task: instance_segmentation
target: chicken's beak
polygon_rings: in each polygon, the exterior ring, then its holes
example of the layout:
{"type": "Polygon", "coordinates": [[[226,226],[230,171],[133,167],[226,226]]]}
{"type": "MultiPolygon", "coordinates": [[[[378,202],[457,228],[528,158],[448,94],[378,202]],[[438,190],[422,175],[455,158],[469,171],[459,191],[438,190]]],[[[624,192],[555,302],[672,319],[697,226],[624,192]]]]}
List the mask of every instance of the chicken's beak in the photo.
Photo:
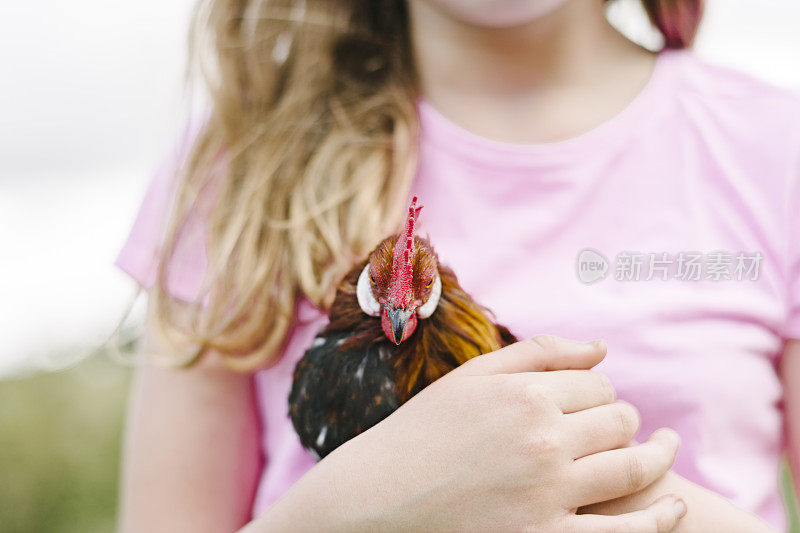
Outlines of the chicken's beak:
{"type": "Polygon", "coordinates": [[[413,312],[412,310],[398,309],[387,309],[387,315],[389,319],[395,344],[399,345],[403,339],[405,330],[409,320],[413,312]]]}

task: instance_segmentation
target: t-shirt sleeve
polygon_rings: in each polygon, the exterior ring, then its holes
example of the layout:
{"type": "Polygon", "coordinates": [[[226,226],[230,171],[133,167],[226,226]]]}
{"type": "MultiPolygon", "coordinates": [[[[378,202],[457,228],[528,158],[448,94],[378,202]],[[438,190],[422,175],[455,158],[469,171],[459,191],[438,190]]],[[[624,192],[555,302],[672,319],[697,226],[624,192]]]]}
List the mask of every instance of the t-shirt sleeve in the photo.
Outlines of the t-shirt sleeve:
{"type": "MultiPolygon", "coordinates": [[[[188,127],[181,140],[161,164],[152,177],[130,231],[114,263],[119,268],[146,289],[150,289],[156,282],[161,250],[165,241],[167,227],[178,186],[179,170],[196,135],[188,127]]],[[[194,301],[199,295],[207,263],[206,254],[207,217],[193,209],[183,223],[178,233],[176,244],[166,269],[166,290],[171,296],[186,301],[194,301]]]]}

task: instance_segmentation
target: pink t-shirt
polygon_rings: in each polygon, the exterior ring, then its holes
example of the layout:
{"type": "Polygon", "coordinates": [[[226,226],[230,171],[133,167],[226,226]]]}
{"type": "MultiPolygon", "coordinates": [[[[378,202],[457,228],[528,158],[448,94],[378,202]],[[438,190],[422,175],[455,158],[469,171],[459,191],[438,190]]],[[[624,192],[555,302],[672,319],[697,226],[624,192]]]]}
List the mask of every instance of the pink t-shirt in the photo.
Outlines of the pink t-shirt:
{"type": "MultiPolygon", "coordinates": [[[[604,338],[610,353],[599,369],[610,377],[621,396],[642,412],[642,437],[663,425],[676,429],[683,441],[673,470],[782,528],[785,520],[778,487],[778,468],[783,442],[781,386],[774,367],[786,338],[800,338],[800,99],[743,75],[703,63],[686,51],[661,53],[651,79],[635,100],[618,116],[587,133],[562,142],[528,145],[494,142],[459,128],[422,100],[419,105],[421,128],[419,168],[412,190],[424,204],[418,231],[428,234],[443,263],[453,266],[463,286],[520,338],[545,333],[584,340],[604,338]]],[[[315,461],[301,448],[287,415],[287,399],[293,368],[327,318],[305,300],[298,304],[296,324],[280,363],[255,375],[262,421],[265,464],[252,511],[257,515],[283,494],[315,461]]],[[[162,172],[153,182],[117,265],[145,285],[152,283],[155,257],[171,192],[170,172],[162,172]]],[[[185,246],[173,262],[171,288],[178,297],[191,298],[199,286],[205,262],[203,246],[185,246]]]]}

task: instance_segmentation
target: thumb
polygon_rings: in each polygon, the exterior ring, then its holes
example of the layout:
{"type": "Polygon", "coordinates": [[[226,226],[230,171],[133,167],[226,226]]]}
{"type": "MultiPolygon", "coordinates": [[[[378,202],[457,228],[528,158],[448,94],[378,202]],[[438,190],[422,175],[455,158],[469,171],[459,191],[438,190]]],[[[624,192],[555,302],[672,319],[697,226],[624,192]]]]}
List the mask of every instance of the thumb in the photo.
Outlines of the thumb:
{"type": "Polygon", "coordinates": [[[540,335],[529,339],[520,341],[496,351],[472,359],[456,370],[463,373],[477,375],[563,370],[573,370],[590,369],[602,361],[606,354],[607,348],[604,341],[582,342],[563,339],[549,335],[540,335]]]}

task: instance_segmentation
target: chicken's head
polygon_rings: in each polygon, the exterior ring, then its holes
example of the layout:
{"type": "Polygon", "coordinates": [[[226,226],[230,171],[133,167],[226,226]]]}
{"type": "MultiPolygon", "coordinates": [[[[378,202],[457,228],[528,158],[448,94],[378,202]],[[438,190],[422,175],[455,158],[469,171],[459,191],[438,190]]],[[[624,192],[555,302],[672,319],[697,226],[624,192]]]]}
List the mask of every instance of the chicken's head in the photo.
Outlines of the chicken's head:
{"type": "Polygon", "coordinates": [[[436,309],[441,295],[442,285],[438,270],[438,260],[428,240],[414,236],[414,225],[422,207],[415,204],[418,198],[414,197],[409,208],[404,230],[400,234],[385,238],[370,255],[368,261],[357,282],[357,296],[360,307],[366,314],[380,318],[383,331],[389,340],[397,344],[407,339],[416,329],[418,320],[430,317],[436,309]]]}

